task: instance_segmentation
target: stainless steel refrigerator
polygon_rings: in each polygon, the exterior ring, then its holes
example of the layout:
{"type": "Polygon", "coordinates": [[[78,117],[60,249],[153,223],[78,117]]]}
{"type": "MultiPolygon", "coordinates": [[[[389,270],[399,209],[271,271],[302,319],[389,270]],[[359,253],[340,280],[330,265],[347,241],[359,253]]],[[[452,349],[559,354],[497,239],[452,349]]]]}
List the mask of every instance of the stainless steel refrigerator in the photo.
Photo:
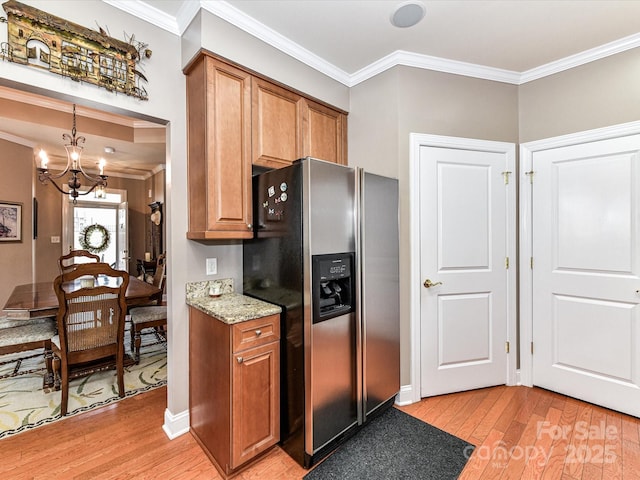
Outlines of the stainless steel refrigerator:
{"type": "Polygon", "coordinates": [[[281,446],[304,467],[309,467],[325,456],[351,435],[373,415],[391,405],[399,388],[398,181],[351,168],[307,157],[290,166],[256,175],[253,184],[255,239],[244,242],[243,255],[244,268],[243,289],[245,294],[282,306],[281,344],[281,446]]]}

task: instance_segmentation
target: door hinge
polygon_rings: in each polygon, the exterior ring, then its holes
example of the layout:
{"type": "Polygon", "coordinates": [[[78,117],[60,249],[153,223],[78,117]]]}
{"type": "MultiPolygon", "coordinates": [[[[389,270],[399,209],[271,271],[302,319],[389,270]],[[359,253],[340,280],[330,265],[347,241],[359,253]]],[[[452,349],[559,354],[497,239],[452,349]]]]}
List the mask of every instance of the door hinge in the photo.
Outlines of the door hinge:
{"type": "Polygon", "coordinates": [[[510,264],[509,261],[509,257],[505,257],[505,269],[509,269],[510,264]]]}
{"type": "Polygon", "coordinates": [[[504,178],[504,184],[507,185],[509,184],[509,175],[513,172],[509,171],[503,171],[502,174],[504,178]]]}
{"type": "Polygon", "coordinates": [[[533,184],[533,175],[536,173],[533,170],[532,171],[526,172],[525,173],[529,178],[531,184],[533,184]]]}
{"type": "Polygon", "coordinates": [[[530,351],[533,356],[534,350],[534,344],[532,341],[530,344],[530,351]]]}
{"type": "Polygon", "coordinates": [[[507,354],[510,353],[510,345],[509,341],[506,341],[505,344],[505,351],[507,354]]]}
{"type": "Polygon", "coordinates": [[[530,257],[530,269],[533,269],[533,257],[530,257]]]}

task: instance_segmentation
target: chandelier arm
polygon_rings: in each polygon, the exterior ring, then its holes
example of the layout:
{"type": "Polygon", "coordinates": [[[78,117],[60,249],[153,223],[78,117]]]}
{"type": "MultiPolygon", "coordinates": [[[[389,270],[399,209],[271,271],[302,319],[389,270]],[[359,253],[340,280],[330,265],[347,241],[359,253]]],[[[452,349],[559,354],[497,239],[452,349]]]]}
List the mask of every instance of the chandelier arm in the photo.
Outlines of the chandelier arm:
{"type": "Polygon", "coordinates": [[[104,182],[105,187],[106,185],[106,181],[107,177],[104,175],[99,175],[95,177],[87,173],[83,170],[81,166],[79,166],[79,170],[78,171],[88,180],[97,184],[101,184],[104,182]]]}
{"type": "Polygon", "coordinates": [[[53,177],[47,177],[46,176],[44,180],[42,180],[42,176],[40,180],[43,183],[47,181],[47,180],[61,193],[65,195],[69,195],[72,191],[70,188],[67,192],[57,184],[53,179],[53,177]]]}
{"type": "MultiPolygon", "coordinates": [[[[77,194],[80,196],[81,195],[86,195],[90,193],[96,188],[99,186],[103,186],[97,183],[95,184],[93,184],[89,190],[85,191],[81,191],[77,190],[77,194]]],[[[106,184],[105,185],[106,187],[106,184]]]]}
{"type": "Polygon", "coordinates": [[[67,174],[70,170],[69,166],[67,166],[63,171],[58,174],[54,174],[50,173],[48,169],[38,168],[40,181],[43,182],[48,179],[58,179],[62,177],[67,174]]]}

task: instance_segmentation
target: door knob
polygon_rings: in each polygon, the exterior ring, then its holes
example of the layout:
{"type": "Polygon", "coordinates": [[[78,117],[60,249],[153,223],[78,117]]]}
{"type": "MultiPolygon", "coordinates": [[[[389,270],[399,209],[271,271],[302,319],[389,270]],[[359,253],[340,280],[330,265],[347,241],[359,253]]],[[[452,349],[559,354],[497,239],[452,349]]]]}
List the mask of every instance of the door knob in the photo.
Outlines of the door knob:
{"type": "Polygon", "coordinates": [[[423,284],[425,288],[430,288],[438,285],[442,285],[442,282],[438,282],[434,283],[429,279],[426,279],[423,284]]]}

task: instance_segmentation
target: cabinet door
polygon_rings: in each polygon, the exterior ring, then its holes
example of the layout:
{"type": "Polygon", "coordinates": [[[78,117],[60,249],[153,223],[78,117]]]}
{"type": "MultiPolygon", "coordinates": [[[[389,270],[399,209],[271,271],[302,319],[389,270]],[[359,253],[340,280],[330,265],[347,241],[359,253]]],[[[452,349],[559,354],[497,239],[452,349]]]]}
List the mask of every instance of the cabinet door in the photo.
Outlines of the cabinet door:
{"type": "Polygon", "coordinates": [[[289,165],[295,160],[302,156],[301,137],[301,107],[302,99],[299,95],[260,79],[253,77],[252,90],[252,164],[270,168],[277,168],[289,165]]]}
{"type": "Polygon", "coordinates": [[[263,346],[233,354],[232,380],[233,386],[232,401],[232,454],[231,467],[236,468],[263,451],[276,444],[279,440],[279,360],[279,342],[274,342],[263,346]]]}
{"type": "Polygon", "coordinates": [[[303,156],[308,156],[340,164],[347,165],[347,136],[346,132],[347,126],[346,115],[322,105],[305,99],[303,111],[303,156]]]}
{"type": "Polygon", "coordinates": [[[251,203],[251,122],[251,77],[248,73],[207,56],[203,56],[202,61],[197,62],[187,74],[188,140],[189,220],[188,238],[198,239],[219,238],[252,238],[252,232],[250,227],[252,214],[251,203]]]}

